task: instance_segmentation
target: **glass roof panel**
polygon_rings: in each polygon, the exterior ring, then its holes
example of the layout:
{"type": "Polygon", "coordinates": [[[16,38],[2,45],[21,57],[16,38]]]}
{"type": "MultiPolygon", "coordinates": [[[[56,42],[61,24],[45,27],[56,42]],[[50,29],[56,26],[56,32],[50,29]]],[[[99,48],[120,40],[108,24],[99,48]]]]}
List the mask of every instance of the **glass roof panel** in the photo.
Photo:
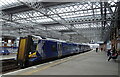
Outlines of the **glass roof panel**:
{"type": "Polygon", "coordinates": [[[29,22],[31,21],[21,20],[17,20],[16,22],[28,24],[28,23],[31,24],[35,25],[36,24],[29,22]]]}
{"type": "Polygon", "coordinates": [[[114,12],[115,11],[115,7],[111,7],[112,11],[114,12]]]}
{"type": "Polygon", "coordinates": [[[64,26],[53,26],[55,27],[50,27],[51,29],[56,30],[68,30],[68,28],[64,26]]]}
{"type": "MultiPolygon", "coordinates": [[[[93,2],[93,6],[93,8],[97,8],[98,9],[94,9],[94,15],[94,16],[93,16],[92,3],[92,2],[83,2],[79,3],[67,3],[69,4],[55,6],[49,7],[52,11],[49,10],[47,14],[48,16],[49,17],[45,16],[39,12],[35,11],[35,10],[24,12],[18,13],[13,15],[14,20],[18,21],[16,22],[24,23],[28,23],[31,21],[39,24],[39,23],[42,24],[51,23],[55,23],[55,21],[53,20],[59,21],[57,22],[61,22],[62,21],[59,16],[61,16],[61,18],[64,18],[66,20],[71,22],[71,23],[75,21],[75,22],[78,21],[78,22],[83,20],[90,19],[94,19],[94,17],[95,16],[95,18],[101,18],[101,17],[100,13],[101,14],[100,10],[99,6],[100,8],[100,3],[98,2],[93,2]],[[59,15],[54,14],[53,12],[57,13],[59,15]],[[50,19],[53,18],[54,20],[50,19]],[[53,15],[48,15],[51,14],[53,15]],[[29,20],[30,20],[30,21],[26,21],[29,20]],[[50,16],[51,18],[49,18],[50,16]],[[19,20],[16,20],[17,19],[19,20]]],[[[95,27],[99,27],[99,26],[94,24],[90,25],[89,24],[87,25],[83,24],[83,25],[78,24],[76,25],[77,24],[73,25],[77,28],[84,28],[95,27]]],[[[65,27],[52,27],[56,30],[62,29],[61,30],[68,29],[65,27]]],[[[108,9],[107,8],[107,13],[109,13],[108,9]]],[[[107,14],[107,16],[109,15],[110,17],[110,14],[107,14]]],[[[113,10],[116,8],[112,8],[113,10]]],[[[7,1],[9,0],[4,0],[7,1]]]]}
{"type": "Polygon", "coordinates": [[[0,21],[5,21],[2,19],[0,19],[0,21]]]}
{"type": "Polygon", "coordinates": [[[22,5],[18,0],[0,0],[0,8],[5,9],[3,8],[8,8],[17,6],[22,5]]]}
{"type": "Polygon", "coordinates": [[[13,19],[15,17],[17,19],[23,19],[34,18],[39,17],[44,15],[39,12],[33,11],[26,11],[28,12],[23,12],[15,14],[13,14],[13,19]]]}
{"type": "Polygon", "coordinates": [[[92,23],[80,24],[75,24],[74,27],[79,28],[95,28],[102,27],[101,23],[99,22],[97,23],[92,23]]]}

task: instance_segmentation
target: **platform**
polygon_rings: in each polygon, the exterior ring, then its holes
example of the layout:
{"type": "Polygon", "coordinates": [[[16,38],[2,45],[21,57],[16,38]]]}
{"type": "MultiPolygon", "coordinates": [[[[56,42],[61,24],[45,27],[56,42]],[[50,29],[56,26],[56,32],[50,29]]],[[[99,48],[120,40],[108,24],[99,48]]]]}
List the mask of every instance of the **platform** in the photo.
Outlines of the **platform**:
{"type": "Polygon", "coordinates": [[[106,53],[104,52],[99,52],[97,53],[94,50],[84,53],[76,55],[62,59],[61,59],[47,63],[42,64],[34,66],[24,69],[13,72],[7,73],[3,75],[118,75],[118,61],[116,61],[116,62],[112,60],[108,62],[107,59],[106,53]]]}
{"type": "Polygon", "coordinates": [[[16,59],[17,54],[15,53],[11,53],[13,54],[5,55],[0,55],[0,60],[2,60],[14,58],[16,59]]]}

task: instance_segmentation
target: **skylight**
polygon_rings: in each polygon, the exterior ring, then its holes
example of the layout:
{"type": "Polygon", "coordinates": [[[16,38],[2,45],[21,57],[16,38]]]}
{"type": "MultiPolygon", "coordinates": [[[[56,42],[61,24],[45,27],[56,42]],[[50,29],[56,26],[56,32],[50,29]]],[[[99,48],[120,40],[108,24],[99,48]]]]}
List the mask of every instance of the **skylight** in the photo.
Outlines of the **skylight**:
{"type": "Polygon", "coordinates": [[[64,26],[56,26],[54,27],[50,27],[51,29],[56,30],[68,30],[68,28],[64,26]]]}
{"type": "Polygon", "coordinates": [[[18,0],[0,0],[0,9],[8,8],[17,6],[22,5],[19,1],[18,3],[18,0]]]}

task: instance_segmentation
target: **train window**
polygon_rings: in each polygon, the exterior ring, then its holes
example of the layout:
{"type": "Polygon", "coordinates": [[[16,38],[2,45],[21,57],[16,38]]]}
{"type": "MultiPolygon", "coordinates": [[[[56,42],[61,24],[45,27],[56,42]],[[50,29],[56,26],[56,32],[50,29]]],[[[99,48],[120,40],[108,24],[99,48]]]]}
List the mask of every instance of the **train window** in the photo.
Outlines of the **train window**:
{"type": "Polygon", "coordinates": [[[36,50],[37,46],[37,43],[33,43],[32,49],[35,50],[36,50]]]}
{"type": "Polygon", "coordinates": [[[57,51],[57,49],[55,45],[51,45],[53,46],[51,47],[53,52],[57,51]]]}
{"type": "Polygon", "coordinates": [[[47,47],[46,48],[46,44],[45,42],[42,48],[44,52],[46,51],[47,47]]]}
{"type": "Polygon", "coordinates": [[[64,46],[63,48],[65,51],[70,49],[69,48],[68,46],[64,46]]]}

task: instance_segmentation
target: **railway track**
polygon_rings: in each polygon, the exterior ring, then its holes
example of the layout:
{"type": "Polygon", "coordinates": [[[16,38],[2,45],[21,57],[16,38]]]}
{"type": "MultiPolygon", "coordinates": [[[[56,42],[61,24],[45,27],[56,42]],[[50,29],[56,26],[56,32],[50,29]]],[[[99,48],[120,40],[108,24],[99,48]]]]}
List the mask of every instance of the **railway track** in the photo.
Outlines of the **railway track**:
{"type": "Polygon", "coordinates": [[[16,64],[16,60],[12,59],[7,59],[5,60],[0,60],[0,62],[2,65],[1,64],[0,69],[3,69],[1,70],[0,71],[1,75],[2,74],[13,71],[20,69],[20,67],[19,69],[17,65],[16,64]]]}

